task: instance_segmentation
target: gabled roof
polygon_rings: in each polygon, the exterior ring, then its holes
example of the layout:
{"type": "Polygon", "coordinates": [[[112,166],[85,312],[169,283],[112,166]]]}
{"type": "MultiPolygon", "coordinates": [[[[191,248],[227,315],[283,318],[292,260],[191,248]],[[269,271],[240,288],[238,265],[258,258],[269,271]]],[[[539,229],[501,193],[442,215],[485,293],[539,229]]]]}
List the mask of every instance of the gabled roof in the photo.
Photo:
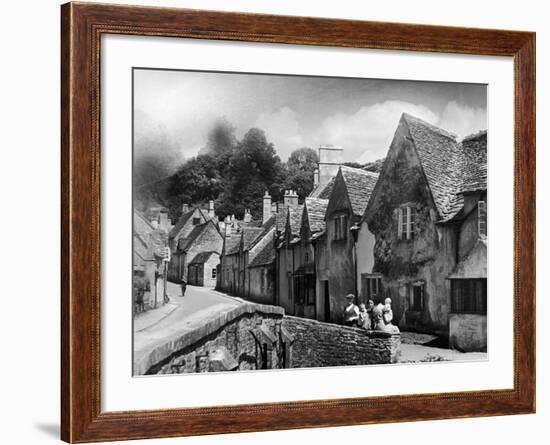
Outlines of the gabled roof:
{"type": "Polygon", "coordinates": [[[264,229],[261,227],[244,227],[242,233],[242,241],[243,251],[247,251],[257,238],[258,239],[264,232],[264,229]]]}
{"type": "Polygon", "coordinates": [[[263,238],[264,244],[263,246],[259,246],[260,248],[259,252],[256,254],[247,267],[257,267],[266,265],[271,264],[274,260],[276,255],[273,240],[272,238],[267,237],[267,233],[263,238]]]}
{"type": "Polygon", "coordinates": [[[282,233],[285,231],[288,212],[288,208],[285,207],[277,212],[275,216],[276,218],[276,227],[277,231],[282,233]]]}
{"type": "Polygon", "coordinates": [[[358,216],[362,216],[366,208],[379,176],[378,174],[360,169],[345,166],[341,166],[340,169],[342,176],[346,186],[347,192],[352,208],[353,213],[358,216]]]}
{"type": "Polygon", "coordinates": [[[178,245],[178,250],[183,251],[187,251],[192,245],[201,235],[205,231],[208,229],[210,224],[215,230],[219,232],[217,227],[212,220],[209,220],[204,223],[194,226],[194,227],[187,237],[180,239],[178,245]]]}
{"type": "Polygon", "coordinates": [[[156,257],[162,258],[166,254],[165,249],[167,246],[167,233],[161,229],[156,229],[150,224],[142,213],[134,209],[134,230],[134,253],[144,260],[152,260],[156,257]]]}
{"type": "Polygon", "coordinates": [[[238,234],[233,234],[229,237],[225,237],[224,251],[225,255],[229,255],[234,254],[238,252],[240,247],[241,236],[240,233],[238,234]]]}
{"type": "Polygon", "coordinates": [[[326,183],[322,185],[318,185],[310,192],[309,197],[315,198],[328,199],[329,199],[334,185],[334,176],[331,180],[326,183]]]}
{"type": "Polygon", "coordinates": [[[441,221],[447,221],[457,214],[463,206],[463,200],[462,193],[476,189],[481,190],[486,189],[486,131],[464,138],[462,142],[457,141],[456,136],[417,118],[404,113],[401,119],[406,123],[421,164],[437,210],[441,221]]]}
{"type": "Polygon", "coordinates": [[[192,208],[192,209],[185,213],[180,216],[180,217],[174,226],[171,230],[169,235],[171,239],[172,238],[176,237],[195,212],[195,211],[199,211],[203,217],[205,215],[204,214],[200,208],[192,208]]]}
{"type": "Polygon", "coordinates": [[[201,264],[207,262],[212,255],[219,255],[219,253],[214,251],[209,251],[205,252],[201,252],[196,255],[189,264],[201,264]]]}
{"type": "Polygon", "coordinates": [[[311,197],[306,197],[304,207],[307,213],[308,220],[309,224],[309,229],[311,233],[315,233],[324,230],[325,226],[325,215],[328,203],[328,199],[324,199],[311,197]]]}

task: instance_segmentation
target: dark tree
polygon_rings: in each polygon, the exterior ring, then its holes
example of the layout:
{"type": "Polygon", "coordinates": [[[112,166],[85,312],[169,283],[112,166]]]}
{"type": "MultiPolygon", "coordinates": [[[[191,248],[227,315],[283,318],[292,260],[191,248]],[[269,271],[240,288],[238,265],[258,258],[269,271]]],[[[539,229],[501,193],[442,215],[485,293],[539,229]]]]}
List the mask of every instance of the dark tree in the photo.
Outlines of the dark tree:
{"type": "Polygon", "coordinates": [[[310,148],[305,147],[293,151],[290,156],[286,164],[286,178],[284,182],[284,188],[289,189],[296,190],[300,200],[305,199],[309,194],[313,188],[313,182],[314,171],[317,167],[318,163],[318,157],[316,151],[310,148]]]}

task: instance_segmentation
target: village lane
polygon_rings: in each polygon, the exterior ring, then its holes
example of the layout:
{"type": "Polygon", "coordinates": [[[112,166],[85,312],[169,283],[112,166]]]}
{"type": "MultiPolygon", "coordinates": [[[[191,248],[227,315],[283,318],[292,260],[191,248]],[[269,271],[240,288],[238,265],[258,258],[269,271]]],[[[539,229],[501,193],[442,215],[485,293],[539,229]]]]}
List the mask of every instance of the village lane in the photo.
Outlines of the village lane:
{"type": "Polygon", "coordinates": [[[170,303],[137,316],[134,321],[134,355],[138,357],[160,345],[180,336],[187,331],[193,330],[203,325],[210,319],[219,314],[243,303],[241,299],[232,297],[213,289],[187,285],[186,296],[182,297],[179,285],[167,282],[167,292],[170,297],[170,303]]]}

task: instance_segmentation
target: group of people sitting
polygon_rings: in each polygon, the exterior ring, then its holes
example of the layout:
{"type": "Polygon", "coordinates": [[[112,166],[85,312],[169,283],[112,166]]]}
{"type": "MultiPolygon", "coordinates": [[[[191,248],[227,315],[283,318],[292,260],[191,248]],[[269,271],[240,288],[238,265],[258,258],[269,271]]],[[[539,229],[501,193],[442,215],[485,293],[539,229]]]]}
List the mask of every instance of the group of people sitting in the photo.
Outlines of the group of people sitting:
{"type": "Polygon", "coordinates": [[[399,328],[392,324],[393,316],[393,312],[391,306],[392,302],[390,298],[386,298],[383,305],[380,301],[376,306],[372,300],[368,300],[367,304],[361,302],[358,307],[355,303],[355,296],[349,293],[346,297],[348,302],[344,310],[344,324],[348,326],[358,327],[368,330],[376,330],[394,333],[399,332],[399,328]]]}

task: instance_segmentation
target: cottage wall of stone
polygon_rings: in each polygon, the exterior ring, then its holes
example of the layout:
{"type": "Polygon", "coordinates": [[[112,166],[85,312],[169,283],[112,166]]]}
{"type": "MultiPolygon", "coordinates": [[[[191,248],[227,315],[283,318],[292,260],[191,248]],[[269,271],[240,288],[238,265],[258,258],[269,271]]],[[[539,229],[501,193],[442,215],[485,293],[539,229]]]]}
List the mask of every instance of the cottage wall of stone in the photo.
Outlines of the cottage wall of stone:
{"type": "Polygon", "coordinates": [[[328,268],[327,259],[328,255],[326,246],[325,237],[316,240],[314,244],[315,258],[316,286],[316,306],[317,310],[316,319],[322,321],[330,321],[330,310],[328,315],[326,312],[326,300],[330,300],[330,296],[326,292],[328,280],[328,268]]]}
{"type": "Polygon", "coordinates": [[[275,270],[274,263],[271,264],[249,268],[248,269],[248,293],[246,298],[254,302],[262,304],[274,304],[275,281],[274,283],[275,270]]]}
{"type": "Polygon", "coordinates": [[[226,255],[222,256],[221,261],[221,286],[220,290],[227,293],[235,295],[237,291],[238,271],[238,255],[234,254],[232,255],[226,255]]]}
{"type": "Polygon", "coordinates": [[[187,268],[185,255],[177,252],[177,247],[179,239],[187,237],[192,231],[196,224],[193,224],[194,220],[198,218],[199,220],[199,224],[204,224],[206,220],[202,212],[197,208],[195,208],[192,214],[178,232],[179,233],[172,234],[169,242],[172,253],[172,259],[169,264],[168,273],[168,279],[175,282],[179,282],[184,274],[187,274],[186,268],[187,268]]]}
{"type": "Polygon", "coordinates": [[[456,232],[450,225],[436,225],[437,215],[429,189],[417,155],[406,126],[401,122],[396,132],[386,160],[384,169],[370,202],[366,221],[370,232],[374,234],[376,238],[374,249],[374,271],[382,274],[383,294],[380,298],[391,297],[393,302],[394,320],[402,328],[448,334],[448,315],[450,311],[450,283],[446,278],[452,271],[456,263],[456,232]],[[415,208],[417,221],[413,239],[398,239],[398,210],[399,206],[411,206],[415,208]],[[413,283],[424,283],[424,306],[418,311],[412,311],[413,283]]]}
{"type": "Polygon", "coordinates": [[[326,215],[326,241],[328,255],[327,260],[328,277],[330,297],[330,322],[343,323],[343,310],[346,304],[346,295],[350,294],[356,294],[355,281],[355,266],[353,253],[354,245],[353,235],[348,231],[353,221],[353,216],[343,180],[341,176],[337,176],[328,207],[326,215]],[[334,240],[335,225],[334,218],[341,215],[346,215],[348,224],[346,231],[346,239],[334,240]]]}
{"type": "Polygon", "coordinates": [[[369,274],[373,272],[375,260],[374,256],[375,236],[369,231],[367,223],[364,222],[360,225],[360,229],[358,235],[358,240],[356,245],[357,253],[357,287],[360,301],[365,303],[367,296],[365,291],[362,287],[361,274],[369,274]]]}
{"type": "Polygon", "coordinates": [[[478,351],[487,352],[487,316],[478,314],[451,314],[449,322],[449,347],[463,351],[478,351]]]}
{"type": "Polygon", "coordinates": [[[277,271],[277,287],[276,304],[284,308],[286,313],[290,314],[294,314],[293,293],[293,289],[292,274],[294,270],[293,265],[293,253],[291,248],[287,247],[286,242],[285,245],[279,249],[276,257],[277,271]]]}

